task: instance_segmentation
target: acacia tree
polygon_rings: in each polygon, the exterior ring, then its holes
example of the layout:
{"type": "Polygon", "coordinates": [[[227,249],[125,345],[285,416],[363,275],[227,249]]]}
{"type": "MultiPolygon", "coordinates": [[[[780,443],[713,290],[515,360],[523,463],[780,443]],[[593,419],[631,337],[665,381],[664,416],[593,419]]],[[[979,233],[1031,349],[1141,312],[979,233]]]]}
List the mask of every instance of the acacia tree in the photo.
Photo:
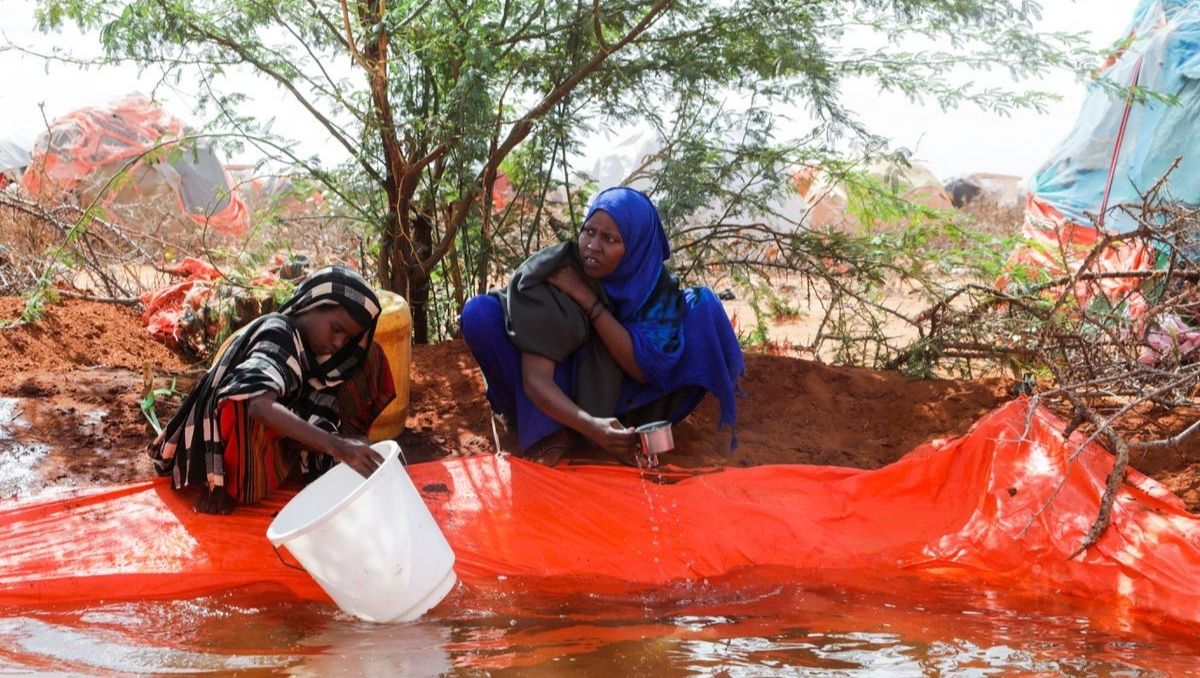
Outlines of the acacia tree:
{"type": "Polygon", "coordinates": [[[453,293],[485,286],[495,244],[512,222],[494,216],[492,194],[500,166],[525,144],[525,175],[545,186],[572,184],[567,159],[582,137],[600,125],[645,121],[661,131],[663,144],[656,197],[669,221],[678,223],[722,193],[727,215],[739,204],[766,200],[786,164],[847,149],[837,139],[874,140],[839,100],[839,84],[850,78],[869,78],[885,89],[953,106],[968,101],[999,110],[1042,104],[1044,95],[976,88],[955,78],[956,69],[1001,67],[1019,76],[1068,65],[1076,44],[1070,36],[1037,33],[1030,27],[1040,8],[1031,0],[746,0],[717,4],[702,0],[393,0],[133,0],[38,0],[38,25],[50,31],[67,21],[98,31],[109,59],[156,66],[167,76],[190,68],[201,79],[203,100],[215,113],[213,126],[251,140],[268,154],[304,166],[378,235],[377,272],[382,285],[405,295],[413,308],[415,341],[428,341],[431,280],[450,254],[453,293]],[[274,137],[268,127],[237,112],[245,93],[224,89],[222,75],[245,66],[291,95],[352,158],[340,168],[323,167],[295,156],[287,140],[274,137]],[[776,137],[776,123],[789,112],[812,123],[802,143],[776,137]]]}

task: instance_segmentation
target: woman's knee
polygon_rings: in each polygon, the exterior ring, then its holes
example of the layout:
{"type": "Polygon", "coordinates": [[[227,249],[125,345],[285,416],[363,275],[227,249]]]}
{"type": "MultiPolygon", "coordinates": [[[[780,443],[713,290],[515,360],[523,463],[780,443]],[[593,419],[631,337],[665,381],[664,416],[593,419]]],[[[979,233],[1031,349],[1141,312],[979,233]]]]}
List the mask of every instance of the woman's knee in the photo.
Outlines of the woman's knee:
{"type": "Polygon", "coordinates": [[[463,308],[460,320],[460,326],[463,338],[469,346],[476,346],[487,340],[488,337],[496,332],[497,328],[503,330],[503,312],[499,300],[489,295],[478,295],[468,300],[463,308]]]}

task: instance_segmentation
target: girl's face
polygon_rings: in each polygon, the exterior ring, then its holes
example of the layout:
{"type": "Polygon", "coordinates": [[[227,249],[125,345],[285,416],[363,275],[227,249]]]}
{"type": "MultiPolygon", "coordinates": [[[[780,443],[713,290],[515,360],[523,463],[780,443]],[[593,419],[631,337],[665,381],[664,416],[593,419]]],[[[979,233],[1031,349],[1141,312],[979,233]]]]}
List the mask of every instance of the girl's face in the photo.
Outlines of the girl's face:
{"type": "Polygon", "coordinates": [[[343,306],[336,304],[315,307],[297,317],[295,322],[307,346],[319,355],[333,354],[358,337],[365,329],[355,321],[343,306]]]}
{"type": "Polygon", "coordinates": [[[585,273],[593,279],[602,279],[613,273],[618,266],[625,252],[625,245],[617,225],[610,215],[602,210],[596,210],[583,226],[578,237],[579,253],[585,273]]]}

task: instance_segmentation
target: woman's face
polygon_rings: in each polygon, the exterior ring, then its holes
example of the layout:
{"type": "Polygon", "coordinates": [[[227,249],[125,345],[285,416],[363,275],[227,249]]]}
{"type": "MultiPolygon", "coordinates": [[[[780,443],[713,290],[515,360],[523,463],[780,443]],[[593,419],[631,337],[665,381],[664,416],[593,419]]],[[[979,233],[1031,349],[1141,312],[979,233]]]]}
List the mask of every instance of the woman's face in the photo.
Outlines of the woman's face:
{"type": "Polygon", "coordinates": [[[363,332],[364,328],[355,321],[344,307],[338,304],[331,304],[314,308],[298,316],[295,322],[302,335],[307,346],[319,355],[327,355],[335,353],[363,332]]]}
{"type": "Polygon", "coordinates": [[[618,266],[625,252],[625,245],[617,225],[610,215],[602,210],[596,210],[583,226],[578,237],[579,252],[585,273],[591,278],[602,279],[613,273],[618,266]]]}

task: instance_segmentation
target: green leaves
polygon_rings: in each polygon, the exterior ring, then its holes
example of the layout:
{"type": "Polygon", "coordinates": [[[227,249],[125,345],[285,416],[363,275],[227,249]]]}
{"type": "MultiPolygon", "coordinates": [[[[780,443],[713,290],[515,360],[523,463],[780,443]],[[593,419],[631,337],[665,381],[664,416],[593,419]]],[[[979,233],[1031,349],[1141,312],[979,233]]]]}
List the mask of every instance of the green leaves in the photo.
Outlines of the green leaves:
{"type": "Polygon", "coordinates": [[[144,416],[151,425],[156,435],[161,434],[163,429],[157,417],[155,408],[157,403],[160,399],[175,397],[181,394],[175,389],[176,381],[173,379],[168,387],[149,390],[139,402],[139,408],[144,416]]]}
{"type": "MultiPolygon", "coordinates": [[[[383,285],[419,295],[437,274],[447,297],[432,306],[450,310],[468,290],[485,286],[499,261],[577,227],[585,181],[575,165],[592,163],[573,156],[586,134],[609,125],[632,124],[655,129],[661,138],[661,154],[641,171],[693,272],[721,257],[694,236],[715,209],[729,217],[771,213],[791,189],[788,168],[808,160],[837,170],[837,156],[879,153],[883,146],[841,102],[840,87],[849,79],[869,78],[881,89],[948,107],[972,104],[999,111],[1045,106],[1047,95],[972,85],[971,69],[1004,69],[1016,76],[1059,67],[1079,71],[1090,59],[1073,36],[1041,35],[1029,28],[1040,7],[1024,0],[742,0],[738,2],[606,0],[595,4],[570,0],[403,0],[390,3],[350,0],[345,4],[305,0],[130,0],[39,0],[38,25],[49,31],[68,21],[97,30],[110,59],[129,59],[201,82],[200,100],[213,130],[230,132],[286,166],[301,166],[372,237],[383,285]],[[269,120],[254,120],[243,111],[243,93],[228,88],[226,74],[248,68],[262,77],[263,86],[285,91],[345,155],[318,163],[297,157],[291,140],[281,139],[269,120]],[[520,201],[493,215],[483,181],[505,166],[520,201]],[[800,139],[781,138],[778,122],[781,117],[811,120],[811,129],[800,139]],[[454,271],[436,271],[444,256],[466,258],[450,262],[454,271]]],[[[854,215],[863,223],[930,223],[941,217],[877,186],[848,177],[854,215]]],[[[418,340],[428,305],[413,301],[418,340]]],[[[755,238],[782,243],[791,235],[759,231],[755,238]]]]}

